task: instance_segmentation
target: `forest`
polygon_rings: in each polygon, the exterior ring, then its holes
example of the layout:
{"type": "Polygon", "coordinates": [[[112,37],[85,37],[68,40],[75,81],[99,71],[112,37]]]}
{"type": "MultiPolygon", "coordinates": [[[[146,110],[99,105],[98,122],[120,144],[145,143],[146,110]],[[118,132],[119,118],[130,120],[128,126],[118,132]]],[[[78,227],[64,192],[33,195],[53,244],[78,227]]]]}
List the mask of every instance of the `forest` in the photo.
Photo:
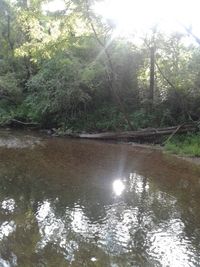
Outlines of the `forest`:
{"type": "Polygon", "coordinates": [[[73,0],[65,1],[63,10],[49,10],[44,8],[48,1],[40,0],[0,0],[0,126],[36,125],[40,128],[50,129],[54,128],[66,132],[95,132],[136,130],[151,127],[168,127],[193,122],[199,122],[200,116],[200,40],[189,25],[180,25],[181,31],[174,30],[169,33],[163,32],[158,23],[143,32],[133,31],[129,38],[117,33],[117,23],[110,19],[103,19],[101,15],[96,12],[94,6],[97,1],[85,0],[73,0]]]}

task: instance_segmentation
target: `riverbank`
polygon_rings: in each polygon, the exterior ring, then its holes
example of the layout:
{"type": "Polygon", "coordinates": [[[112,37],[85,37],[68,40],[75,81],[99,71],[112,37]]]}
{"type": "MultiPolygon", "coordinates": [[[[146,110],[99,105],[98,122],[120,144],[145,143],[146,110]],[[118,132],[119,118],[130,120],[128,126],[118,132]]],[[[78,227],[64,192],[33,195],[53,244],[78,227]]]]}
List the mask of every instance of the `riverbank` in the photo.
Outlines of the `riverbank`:
{"type": "Polygon", "coordinates": [[[152,144],[143,144],[133,143],[129,143],[135,147],[150,149],[159,150],[163,151],[163,153],[169,154],[174,156],[175,157],[179,159],[181,159],[194,164],[200,166],[200,157],[191,156],[190,154],[190,156],[184,155],[179,155],[166,150],[164,146],[152,144]]]}
{"type": "Polygon", "coordinates": [[[179,158],[191,163],[195,164],[199,166],[200,166],[200,157],[188,157],[190,156],[186,157],[187,156],[182,156],[174,155],[177,156],[179,158]]]}
{"type": "MultiPolygon", "coordinates": [[[[186,134],[184,135],[172,137],[169,141],[165,143],[163,139],[160,143],[156,144],[152,142],[146,142],[142,143],[122,140],[121,141],[117,140],[113,142],[115,143],[121,143],[134,146],[134,147],[143,148],[149,149],[162,150],[164,153],[173,155],[178,158],[194,164],[196,165],[200,165],[200,134],[186,134]]],[[[73,134],[71,137],[70,133],[66,134],[60,133],[55,129],[47,130],[37,130],[30,129],[27,131],[32,132],[37,132],[43,135],[43,134],[48,136],[51,137],[62,137],[70,138],[74,139],[73,134]]],[[[15,129],[9,128],[0,128],[1,129],[9,132],[14,130],[15,129]]],[[[100,141],[112,142],[114,141],[108,140],[97,140],[100,141]]],[[[81,139],[85,139],[80,137],[76,136],[76,138],[81,139]]]]}

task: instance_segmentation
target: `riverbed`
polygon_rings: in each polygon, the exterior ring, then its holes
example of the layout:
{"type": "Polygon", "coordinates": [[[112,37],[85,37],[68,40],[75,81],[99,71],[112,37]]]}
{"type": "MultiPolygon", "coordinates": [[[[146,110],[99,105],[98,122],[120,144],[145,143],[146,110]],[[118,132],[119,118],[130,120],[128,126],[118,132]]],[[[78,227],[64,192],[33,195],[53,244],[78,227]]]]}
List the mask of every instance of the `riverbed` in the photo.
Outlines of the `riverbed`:
{"type": "Polygon", "coordinates": [[[63,267],[67,266],[78,267],[115,267],[162,266],[179,267],[200,266],[200,167],[167,154],[159,150],[131,145],[51,137],[25,132],[0,131],[0,267],[63,267]]]}

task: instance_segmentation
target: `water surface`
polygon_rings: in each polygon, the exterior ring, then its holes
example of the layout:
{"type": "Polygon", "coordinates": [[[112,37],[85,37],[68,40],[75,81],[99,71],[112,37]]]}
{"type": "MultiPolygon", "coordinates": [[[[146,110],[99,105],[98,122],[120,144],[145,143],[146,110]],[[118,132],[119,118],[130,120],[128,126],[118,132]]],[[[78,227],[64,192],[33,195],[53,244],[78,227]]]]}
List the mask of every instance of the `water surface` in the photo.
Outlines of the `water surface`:
{"type": "Polygon", "coordinates": [[[0,267],[63,267],[67,266],[78,267],[100,267],[171,266],[175,267],[200,266],[200,170],[191,164],[168,155],[163,154],[159,151],[120,144],[112,144],[100,142],[54,138],[49,138],[28,133],[14,133],[7,131],[0,131],[0,267]]]}

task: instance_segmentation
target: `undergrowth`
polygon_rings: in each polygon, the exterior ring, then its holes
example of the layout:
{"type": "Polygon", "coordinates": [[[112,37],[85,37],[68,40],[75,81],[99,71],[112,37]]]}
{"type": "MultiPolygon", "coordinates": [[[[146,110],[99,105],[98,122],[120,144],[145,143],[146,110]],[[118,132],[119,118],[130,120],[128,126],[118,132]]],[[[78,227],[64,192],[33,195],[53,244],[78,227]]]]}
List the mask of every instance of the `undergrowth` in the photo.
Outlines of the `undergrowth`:
{"type": "Polygon", "coordinates": [[[189,134],[177,136],[173,138],[168,142],[166,143],[165,148],[168,151],[175,154],[182,155],[192,156],[196,157],[200,157],[200,133],[196,133],[198,134],[189,134]]]}

